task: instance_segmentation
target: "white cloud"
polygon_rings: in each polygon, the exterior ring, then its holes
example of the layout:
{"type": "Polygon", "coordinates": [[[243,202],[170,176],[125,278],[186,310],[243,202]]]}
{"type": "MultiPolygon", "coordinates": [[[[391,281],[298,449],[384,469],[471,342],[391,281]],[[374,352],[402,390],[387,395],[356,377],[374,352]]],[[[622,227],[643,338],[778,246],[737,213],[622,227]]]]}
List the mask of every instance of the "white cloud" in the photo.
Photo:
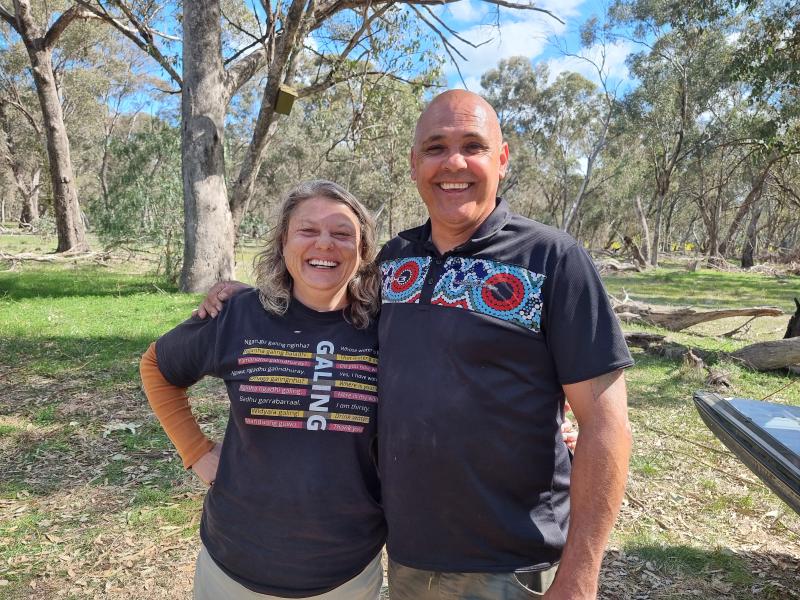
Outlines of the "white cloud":
{"type": "MultiPolygon", "coordinates": [[[[549,38],[565,33],[567,25],[559,22],[548,15],[537,11],[527,11],[493,7],[481,2],[479,10],[483,8],[482,21],[459,31],[460,35],[474,44],[482,44],[477,48],[473,48],[451,37],[450,40],[467,60],[456,59],[469,88],[476,92],[480,89],[479,80],[483,73],[496,66],[499,61],[514,56],[524,56],[533,59],[541,55],[547,46],[549,38]],[[493,22],[499,9],[499,27],[493,22]]],[[[550,11],[564,21],[581,14],[578,8],[585,0],[544,0],[535,6],[550,11]]],[[[469,0],[446,5],[452,17],[462,21],[454,10],[463,10],[464,15],[475,9],[474,0],[469,0]],[[463,4],[465,8],[455,9],[463,4]]],[[[445,64],[445,75],[452,84],[463,87],[459,80],[456,67],[448,60],[445,64]]],[[[441,13],[442,18],[447,21],[447,14],[441,13]]]]}
{"type": "MultiPolygon", "coordinates": [[[[603,48],[599,43],[587,49],[582,49],[578,54],[600,66],[604,62],[603,71],[607,76],[609,82],[612,86],[629,79],[629,72],[625,62],[628,55],[634,51],[632,43],[624,40],[619,40],[605,47],[605,58],[603,62],[603,48]]],[[[561,72],[576,72],[599,85],[600,80],[595,66],[579,57],[571,56],[563,56],[547,62],[552,82],[561,72]]]]}
{"type": "Polygon", "coordinates": [[[455,20],[461,22],[473,22],[482,19],[488,11],[487,3],[481,2],[477,4],[471,0],[461,0],[456,2],[445,5],[446,9],[444,14],[439,16],[447,17],[448,13],[455,20]]]}

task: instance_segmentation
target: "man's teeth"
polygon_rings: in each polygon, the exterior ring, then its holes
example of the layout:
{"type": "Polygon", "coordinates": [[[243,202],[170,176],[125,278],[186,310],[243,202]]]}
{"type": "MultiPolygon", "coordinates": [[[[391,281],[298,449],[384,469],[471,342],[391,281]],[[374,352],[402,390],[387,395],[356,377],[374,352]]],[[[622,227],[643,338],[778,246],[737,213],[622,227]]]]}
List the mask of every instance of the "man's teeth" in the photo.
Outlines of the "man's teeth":
{"type": "Polygon", "coordinates": [[[440,183],[439,186],[444,190],[463,190],[469,187],[470,183],[440,183]]]}
{"type": "Polygon", "coordinates": [[[333,261],[317,259],[312,259],[307,262],[312,266],[317,267],[330,268],[334,268],[339,264],[333,261]]]}

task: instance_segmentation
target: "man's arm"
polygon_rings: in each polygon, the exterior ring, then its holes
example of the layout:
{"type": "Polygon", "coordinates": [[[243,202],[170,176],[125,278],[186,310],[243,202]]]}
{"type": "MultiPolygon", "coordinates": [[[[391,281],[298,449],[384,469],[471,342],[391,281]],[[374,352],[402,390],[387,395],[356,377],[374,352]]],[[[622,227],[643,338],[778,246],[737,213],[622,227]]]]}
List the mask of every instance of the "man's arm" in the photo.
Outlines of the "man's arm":
{"type": "Polygon", "coordinates": [[[589,380],[562,386],[571,405],[580,429],[572,470],[570,498],[571,503],[570,522],[567,540],[554,583],[544,597],[550,600],[594,600],[597,596],[598,577],[604,551],[621,504],[627,477],[632,440],[627,414],[627,393],[622,369],[589,380]]]}
{"type": "Polygon", "coordinates": [[[241,292],[251,288],[247,285],[234,279],[233,281],[219,282],[213,285],[209,290],[199,306],[192,312],[192,316],[195,316],[204,319],[209,316],[214,319],[222,309],[224,302],[241,292]]]}

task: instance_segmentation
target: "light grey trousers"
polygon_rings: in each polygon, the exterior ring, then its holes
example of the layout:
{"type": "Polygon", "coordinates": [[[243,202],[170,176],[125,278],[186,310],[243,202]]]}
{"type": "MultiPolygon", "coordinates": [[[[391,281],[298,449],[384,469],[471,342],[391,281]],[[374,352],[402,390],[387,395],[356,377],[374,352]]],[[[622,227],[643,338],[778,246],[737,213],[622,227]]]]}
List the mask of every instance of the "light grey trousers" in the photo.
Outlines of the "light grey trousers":
{"type": "Polygon", "coordinates": [[[545,571],[531,572],[488,573],[434,572],[407,567],[389,559],[389,600],[525,600],[542,597],[552,583],[557,569],[557,565],[545,571]]]}
{"type": "MultiPolygon", "coordinates": [[[[253,592],[228,576],[211,558],[205,546],[201,546],[196,565],[193,596],[194,600],[282,600],[279,597],[253,592]]],[[[340,586],[324,594],[308,597],[308,600],[378,600],[383,579],[383,571],[380,552],[362,572],[340,586]]]]}

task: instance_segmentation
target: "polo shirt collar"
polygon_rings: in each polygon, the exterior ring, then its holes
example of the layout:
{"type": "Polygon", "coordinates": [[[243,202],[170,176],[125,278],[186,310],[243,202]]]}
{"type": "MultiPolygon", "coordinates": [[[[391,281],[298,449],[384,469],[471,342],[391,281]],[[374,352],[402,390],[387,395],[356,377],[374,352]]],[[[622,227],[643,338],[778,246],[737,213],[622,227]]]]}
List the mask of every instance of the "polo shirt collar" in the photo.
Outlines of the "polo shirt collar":
{"type": "MultiPolygon", "coordinates": [[[[449,252],[460,252],[469,251],[490,239],[504,227],[511,217],[511,212],[507,202],[502,198],[498,196],[494,210],[490,214],[479,226],[468,240],[449,252]]],[[[424,225],[397,234],[402,238],[412,242],[421,243],[427,250],[438,253],[432,241],[431,234],[431,222],[429,218],[424,225]]]]}

